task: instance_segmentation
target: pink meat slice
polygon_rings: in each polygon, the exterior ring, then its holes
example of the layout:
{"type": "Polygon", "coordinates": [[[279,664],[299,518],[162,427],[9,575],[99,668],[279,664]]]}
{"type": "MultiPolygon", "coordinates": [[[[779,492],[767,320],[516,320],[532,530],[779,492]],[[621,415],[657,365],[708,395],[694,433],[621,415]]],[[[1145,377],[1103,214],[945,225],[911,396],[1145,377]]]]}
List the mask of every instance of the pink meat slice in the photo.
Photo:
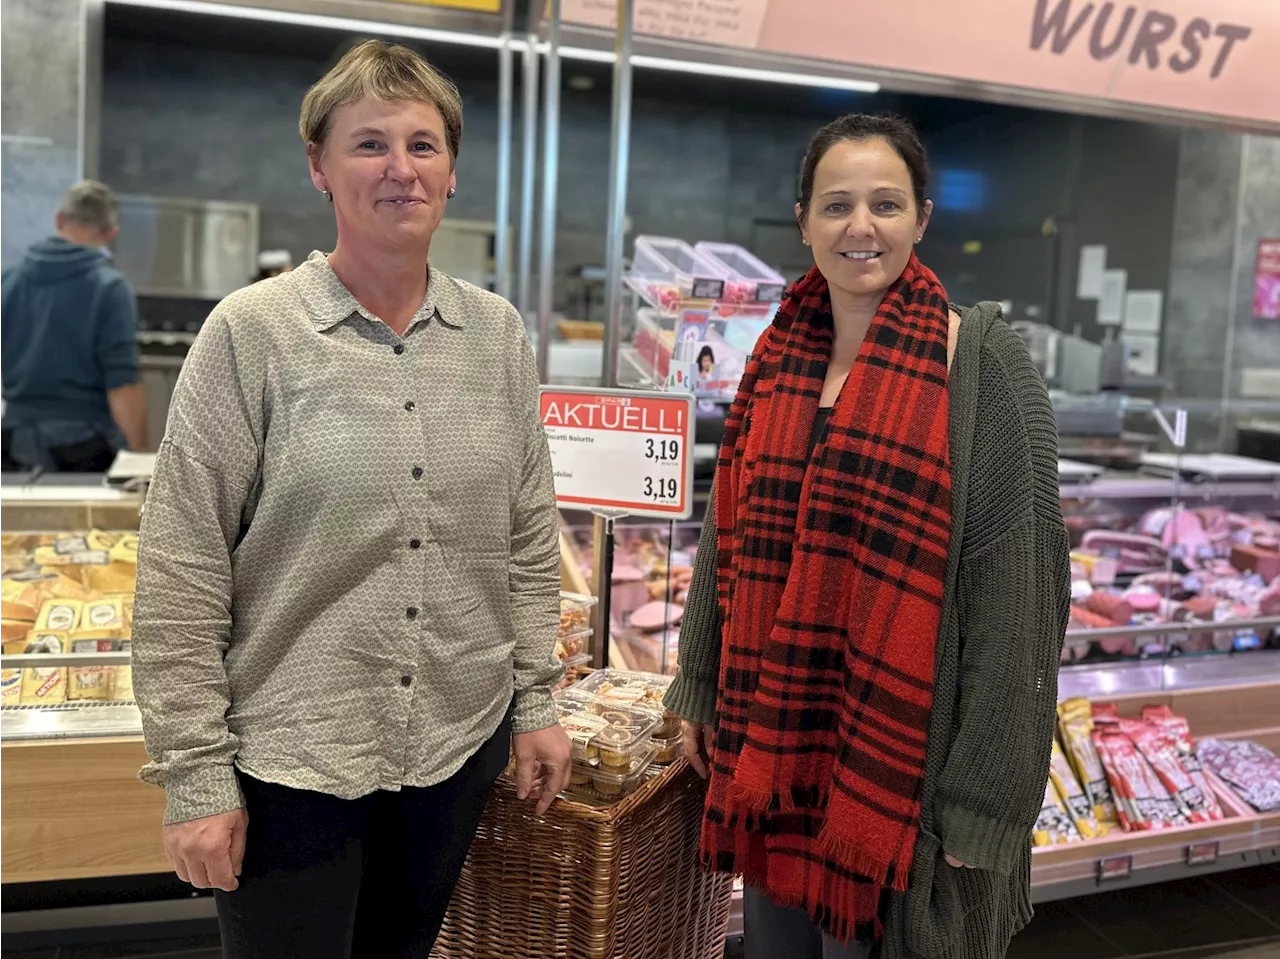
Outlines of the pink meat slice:
{"type": "Polygon", "coordinates": [[[654,631],[678,624],[683,616],[684,608],[678,605],[658,601],[644,604],[631,613],[631,625],[646,632],[654,631]]]}

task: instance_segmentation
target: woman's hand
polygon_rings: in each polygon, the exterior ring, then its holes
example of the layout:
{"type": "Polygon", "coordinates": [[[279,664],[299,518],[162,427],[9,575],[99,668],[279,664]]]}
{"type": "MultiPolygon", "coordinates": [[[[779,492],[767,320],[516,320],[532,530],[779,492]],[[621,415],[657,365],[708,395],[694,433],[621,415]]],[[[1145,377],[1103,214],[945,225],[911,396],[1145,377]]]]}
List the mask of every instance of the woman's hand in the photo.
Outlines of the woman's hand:
{"type": "Polygon", "coordinates": [[[572,745],[563,727],[558,724],[535,732],[515,734],[516,775],[518,799],[537,799],[536,815],[543,816],[556,797],[569,783],[572,759],[572,745]]]}
{"type": "Polygon", "coordinates": [[[681,724],[684,755],[690,764],[703,779],[708,778],[710,762],[714,748],[714,726],[682,720],[681,724]]]}
{"type": "Polygon", "coordinates": [[[238,880],[245,854],[248,819],[247,811],[242,808],[230,812],[166,826],[163,830],[163,843],[166,855],[180,879],[200,889],[215,888],[225,892],[234,892],[239,886],[238,880]]]}
{"type": "Polygon", "coordinates": [[[945,854],[945,859],[948,865],[954,868],[962,868],[971,869],[975,867],[970,866],[949,854],[945,854]]]}

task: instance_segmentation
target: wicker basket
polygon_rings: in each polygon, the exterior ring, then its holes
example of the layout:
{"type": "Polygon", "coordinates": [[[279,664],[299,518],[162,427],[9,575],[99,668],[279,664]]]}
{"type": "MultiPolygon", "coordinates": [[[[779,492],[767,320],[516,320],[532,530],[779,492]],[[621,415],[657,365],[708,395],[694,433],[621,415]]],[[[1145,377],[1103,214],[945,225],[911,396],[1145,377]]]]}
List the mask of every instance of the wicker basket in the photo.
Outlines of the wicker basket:
{"type": "Polygon", "coordinates": [[[660,773],[616,805],[600,807],[561,799],[542,820],[534,818],[532,803],[516,800],[514,787],[504,776],[494,789],[433,955],[441,959],[722,959],[731,899],[731,880],[703,873],[696,862],[704,793],[703,785],[683,760],[660,773]]]}

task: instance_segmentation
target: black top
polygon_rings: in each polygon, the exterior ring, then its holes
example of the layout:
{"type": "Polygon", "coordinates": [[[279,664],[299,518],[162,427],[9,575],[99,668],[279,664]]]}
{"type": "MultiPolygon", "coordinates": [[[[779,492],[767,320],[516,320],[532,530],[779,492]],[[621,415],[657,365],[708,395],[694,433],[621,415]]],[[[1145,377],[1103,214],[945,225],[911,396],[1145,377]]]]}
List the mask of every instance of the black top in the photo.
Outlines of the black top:
{"type": "Polygon", "coordinates": [[[809,453],[811,457],[819,442],[820,443],[824,436],[826,426],[833,408],[829,407],[819,407],[815,416],[812,427],[809,443],[809,453]]]}

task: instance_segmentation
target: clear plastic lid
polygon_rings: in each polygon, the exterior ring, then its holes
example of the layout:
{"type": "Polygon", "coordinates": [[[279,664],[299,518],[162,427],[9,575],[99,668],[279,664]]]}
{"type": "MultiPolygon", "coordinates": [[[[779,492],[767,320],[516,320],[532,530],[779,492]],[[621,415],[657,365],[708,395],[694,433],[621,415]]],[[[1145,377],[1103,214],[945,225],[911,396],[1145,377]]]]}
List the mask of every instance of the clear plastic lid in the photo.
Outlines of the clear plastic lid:
{"type": "Polygon", "coordinates": [[[630,780],[638,778],[652,761],[653,756],[656,750],[652,743],[646,743],[644,748],[631,755],[626,765],[615,768],[603,766],[593,767],[590,772],[593,781],[620,784],[625,784],[630,780]]]}
{"type": "Polygon", "coordinates": [[[728,274],[723,299],[730,302],[755,302],[770,303],[780,301],[787,282],[781,274],[767,266],[750,252],[738,245],[729,243],[716,243],[703,241],[696,244],[695,251],[708,260],[722,267],[728,274]]]}
{"type": "Polygon", "coordinates": [[[723,296],[725,280],[729,278],[728,269],[700,254],[686,242],[676,238],[653,236],[640,236],[636,239],[631,269],[628,275],[628,283],[654,307],[669,312],[675,311],[681,299],[699,299],[718,300],[723,296]]]}
{"type": "Polygon", "coordinates": [[[585,652],[593,635],[592,627],[584,627],[579,629],[566,630],[562,629],[557,639],[555,650],[558,659],[567,664],[570,659],[575,660],[575,664],[590,660],[590,655],[585,652]]]}
{"type": "Polygon", "coordinates": [[[574,763],[594,769],[599,766],[615,770],[626,767],[630,760],[648,748],[653,732],[661,726],[661,719],[650,710],[606,704],[589,700],[572,698],[561,692],[555,699],[559,719],[572,741],[574,763]]]}
{"type": "Polygon", "coordinates": [[[658,712],[663,712],[663,698],[673,679],[671,676],[606,668],[596,671],[565,691],[564,696],[607,706],[631,707],[658,712]]]}
{"type": "Polygon", "coordinates": [[[611,804],[631,794],[648,779],[655,767],[651,765],[654,750],[650,746],[645,752],[634,757],[627,767],[614,770],[599,768],[587,770],[575,767],[566,793],[575,798],[602,804],[611,804]]]}
{"type": "Polygon", "coordinates": [[[560,636],[565,636],[590,626],[590,611],[599,602],[595,596],[565,592],[560,593],[560,636]]]}

